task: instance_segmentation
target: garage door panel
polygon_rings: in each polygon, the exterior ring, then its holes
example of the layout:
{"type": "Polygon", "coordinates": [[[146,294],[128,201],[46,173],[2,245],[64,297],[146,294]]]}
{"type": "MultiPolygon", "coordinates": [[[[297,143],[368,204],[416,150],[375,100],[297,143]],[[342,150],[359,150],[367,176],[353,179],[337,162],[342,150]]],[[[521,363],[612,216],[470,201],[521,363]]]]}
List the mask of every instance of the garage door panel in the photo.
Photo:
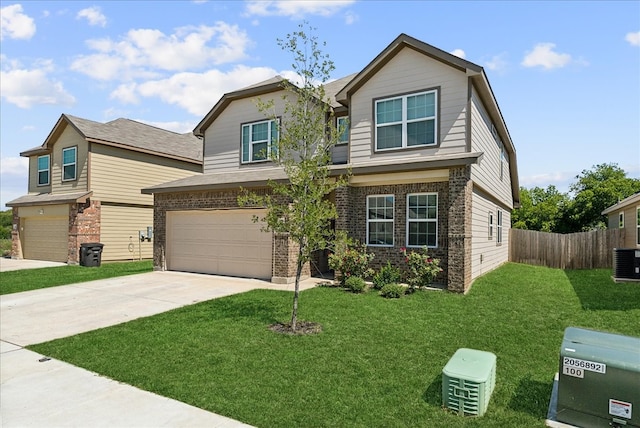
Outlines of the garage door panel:
{"type": "Polygon", "coordinates": [[[223,275],[271,279],[272,271],[272,234],[261,230],[262,224],[251,221],[254,215],[264,215],[265,210],[223,210],[219,211],[184,211],[167,213],[167,268],[173,270],[207,273],[223,275]]]}
{"type": "Polygon", "coordinates": [[[23,238],[23,255],[25,259],[54,261],[67,263],[68,259],[68,219],[65,217],[28,217],[24,219],[22,234],[23,238]]]}

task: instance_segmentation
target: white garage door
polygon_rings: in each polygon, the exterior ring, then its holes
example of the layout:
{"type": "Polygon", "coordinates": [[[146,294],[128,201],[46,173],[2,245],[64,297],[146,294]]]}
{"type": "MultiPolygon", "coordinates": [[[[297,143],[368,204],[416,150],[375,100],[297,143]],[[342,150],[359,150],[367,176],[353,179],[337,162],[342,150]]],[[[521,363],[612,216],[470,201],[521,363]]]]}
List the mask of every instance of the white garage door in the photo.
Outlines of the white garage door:
{"type": "Polygon", "coordinates": [[[23,257],[26,259],[64,262],[68,261],[68,217],[25,217],[22,224],[23,230],[21,231],[23,248],[23,257]]]}
{"type": "Polygon", "coordinates": [[[262,223],[253,223],[252,215],[264,216],[265,210],[217,210],[215,211],[189,211],[167,212],[167,238],[166,251],[167,269],[172,270],[254,278],[271,279],[272,273],[272,233],[261,231],[262,223]]]}

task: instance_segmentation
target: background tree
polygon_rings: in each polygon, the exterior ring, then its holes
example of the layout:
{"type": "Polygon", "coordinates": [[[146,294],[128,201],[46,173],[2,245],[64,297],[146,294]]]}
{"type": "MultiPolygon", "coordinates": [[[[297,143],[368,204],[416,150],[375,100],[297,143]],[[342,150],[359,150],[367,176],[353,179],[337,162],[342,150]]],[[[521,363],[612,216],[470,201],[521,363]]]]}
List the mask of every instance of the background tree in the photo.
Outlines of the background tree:
{"type": "Polygon", "coordinates": [[[11,233],[13,220],[13,216],[12,209],[9,209],[4,211],[0,211],[0,239],[11,239],[11,233]]]}
{"type": "Polygon", "coordinates": [[[257,106],[266,116],[276,121],[280,117],[278,148],[272,152],[272,159],[283,168],[288,178],[287,183],[269,182],[271,195],[262,196],[247,192],[238,199],[241,205],[265,206],[267,210],[266,218],[259,219],[265,223],[265,230],[286,234],[298,245],[293,305],[290,328],[296,332],[298,325],[297,317],[299,296],[299,284],[303,267],[309,262],[314,251],[326,248],[331,238],[331,221],[337,217],[335,205],[326,198],[329,194],[344,183],[344,179],[330,177],[331,150],[338,140],[340,130],[336,129],[329,102],[325,95],[324,86],[334,68],[333,62],[321,50],[316,36],[311,34],[316,28],[309,27],[305,33],[305,23],[299,26],[299,30],[287,35],[286,40],[278,40],[278,46],[294,55],[293,69],[301,79],[297,86],[286,79],[283,84],[287,94],[283,96],[285,112],[281,116],[274,109],[274,102],[258,100],[257,106]]]}
{"type": "Polygon", "coordinates": [[[593,166],[590,170],[583,170],[581,174],[576,176],[576,182],[570,185],[570,194],[561,193],[554,186],[550,186],[545,189],[535,187],[531,189],[520,188],[521,206],[512,212],[512,226],[516,228],[561,233],[570,233],[590,230],[600,228],[606,228],[607,222],[606,217],[601,215],[602,211],[623,199],[640,191],[640,179],[631,178],[627,177],[626,172],[614,164],[601,164],[593,166]]]}
{"type": "Polygon", "coordinates": [[[615,204],[619,201],[640,191],[640,179],[628,178],[626,172],[615,164],[599,164],[588,170],[584,170],[576,177],[577,182],[570,186],[570,192],[574,193],[573,199],[565,211],[561,221],[562,227],[560,231],[565,233],[583,231],[607,227],[607,218],[601,214],[603,210],[615,204]]]}
{"type": "Polygon", "coordinates": [[[512,213],[512,223],[514,228],[551,232],[555,232],[563,211],[569,203],[570,199],[566,194],[559,192],[555,186],[551,185],[544,189],[539,187],[535,187],[529,190],[523,187],[520,190],[520,202],[521,206],[512,213]]]}

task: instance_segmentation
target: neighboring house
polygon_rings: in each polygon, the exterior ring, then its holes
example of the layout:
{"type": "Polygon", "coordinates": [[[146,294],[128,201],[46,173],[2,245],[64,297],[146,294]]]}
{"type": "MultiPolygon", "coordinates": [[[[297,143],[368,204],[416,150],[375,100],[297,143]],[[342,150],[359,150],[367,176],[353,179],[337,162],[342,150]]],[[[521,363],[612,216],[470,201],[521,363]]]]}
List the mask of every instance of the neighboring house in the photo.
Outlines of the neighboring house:
{"type": "Polygon", "coordinates": [[[147,237],[147,228],[153,225],[153,197],[139,193],[141,188],[173,179],[177,179],[202,173],[202,141],[192,134],[178,134],[126,119],[118,119],[104,124],[63,114],[41,146],[25,151],[20,155],[29,158],[28,194],[7,203],[13,210],[12,257],[19,258],[58,261],[73,264],[79,263],[79,253],[82,243],[100,242],[104,245],[101,256],[103,261],[150,258],[153,250],[151,240],[139,241],[139,230],[147,237]]]}
{"type": "MultiPolygon", "coordinates": [[[[510,213],[520,199],[515,150],[492,90],[482,67],[402,34],[359,73],[330,83],[325,88],[338,123],[348,122],[349,129],[333,152],[333,172],[337,174],[351,170],[349,185],[330,195],[337,208],[336,230],[344,230],[368,246],[369,251],[375,253],[374,263],[377,268],[390,260],[399,265],[404,262],[399,248],[419,249],[426,245],[431,255],[440,258],[444,271],[437,280],[451,290],[462,292],[468,290],[474,278],[508,261],[510,213]]],[[[155,220],[154,262],[155,268],[262,278],[278,282],[291,281],[295,275],[295,247],[286,236],[261,231],[261,224],[252,222],[254,215],[261,216],[263,209],[241,209],[236,201],[241,188],[268,193],[267,180],[287,180],[282,169],[268,159],[269,147],[278,139],[278,127],[256,108],[256,99],[274,100],[275,111],[284,114],[282,96],[285,92],[281,78],[276,78],[224,95],[196,127],[193,132],[204,139],[204,174],[146,188],[143,193],[154,194],[155,220]]],[[[326,266],[326,254],[318,254],[312,269],[322,271],[326,266]]]]}
{"type": "Polygon", "coordinates": [[[602,211],[602,215],[608,216],[608,229],[624,229],[624,248],[640,248],[640,193],[637,193],[602,211]]]}

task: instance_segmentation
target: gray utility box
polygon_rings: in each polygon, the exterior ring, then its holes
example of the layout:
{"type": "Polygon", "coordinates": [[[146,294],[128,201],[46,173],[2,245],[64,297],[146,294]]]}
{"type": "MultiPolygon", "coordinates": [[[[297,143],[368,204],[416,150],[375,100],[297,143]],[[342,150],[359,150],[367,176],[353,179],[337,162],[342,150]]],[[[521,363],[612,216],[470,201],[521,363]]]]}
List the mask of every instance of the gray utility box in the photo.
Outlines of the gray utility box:
{"type": "Polygon", "coordinates": [[[566,329],[560,351],[557,408],[557,421],[581,427],[640,427],[640,338],[572,327],[566,329]]]}

